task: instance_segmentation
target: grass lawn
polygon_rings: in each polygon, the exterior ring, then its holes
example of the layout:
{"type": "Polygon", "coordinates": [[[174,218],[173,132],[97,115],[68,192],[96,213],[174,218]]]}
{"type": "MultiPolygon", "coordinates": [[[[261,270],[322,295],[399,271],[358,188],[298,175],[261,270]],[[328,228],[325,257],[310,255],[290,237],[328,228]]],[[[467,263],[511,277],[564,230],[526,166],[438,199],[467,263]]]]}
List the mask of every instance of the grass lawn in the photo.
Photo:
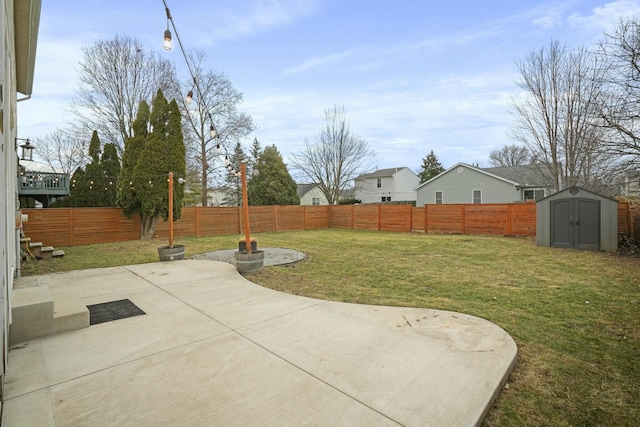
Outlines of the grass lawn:
{"type": "MultiPolygon", "coordinates": [[[[640,260],[613,254],[538,247],[532,239],[478,236],[367,232],[331,229],[314,231],[255,234],[260,247],[283,247],[299,250],[308,254],[305,261],[289,266],[270,267],[249,276],[250,280],[267,287],[295,294],[344,302],[433,308],[463,312],[490,320],[505,329],[516,341],[519,353],[518,362],[509,381],[485,420],[484,426],[551,426],[640,425],[640,260]]],[[[23,263],[22,275],[158,261],[156,248],[167,241],[155,240],[63,248],[67,255],[61,259],[23,263]]],[[[237,247],[238,236],[179,239],[178,243],[186,245],[186,255],[237,247]]]]}

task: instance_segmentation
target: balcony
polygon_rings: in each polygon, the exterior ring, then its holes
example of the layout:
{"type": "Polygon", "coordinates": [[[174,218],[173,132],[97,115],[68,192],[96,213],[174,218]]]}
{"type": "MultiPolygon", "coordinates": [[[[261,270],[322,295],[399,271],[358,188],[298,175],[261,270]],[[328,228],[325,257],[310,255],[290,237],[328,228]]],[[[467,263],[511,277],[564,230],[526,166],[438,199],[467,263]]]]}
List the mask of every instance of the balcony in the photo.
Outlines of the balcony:
{"type": "Polygon", "coordinates": [[[69,194],[69,185],[70,181],[69,174],[60,173],[38,172],[31,172],[27,171],[18,176],[18,193],[20,197],[53,196],[64,196],[69,194]]]}

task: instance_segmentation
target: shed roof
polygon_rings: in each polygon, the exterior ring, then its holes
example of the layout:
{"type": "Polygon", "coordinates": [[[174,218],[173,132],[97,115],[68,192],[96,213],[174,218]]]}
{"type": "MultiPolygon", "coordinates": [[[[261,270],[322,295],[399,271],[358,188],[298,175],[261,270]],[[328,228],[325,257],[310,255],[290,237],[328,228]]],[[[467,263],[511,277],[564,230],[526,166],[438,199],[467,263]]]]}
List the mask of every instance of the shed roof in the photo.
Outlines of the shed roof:
{"type": "Polygon", "coordinates": [[[552,194],[536,201],[536,203],[546,200],[550,198],[559,198],[563,193],[577,194],[581,192],[585,192],[590,194],[599,198],[610,200],[618,203],[618,200],[612,198],[607,196],[602,195],[578,186],[572,186],[552,194]],[[577,189],[578,193],[574,193],[577,189]]]}

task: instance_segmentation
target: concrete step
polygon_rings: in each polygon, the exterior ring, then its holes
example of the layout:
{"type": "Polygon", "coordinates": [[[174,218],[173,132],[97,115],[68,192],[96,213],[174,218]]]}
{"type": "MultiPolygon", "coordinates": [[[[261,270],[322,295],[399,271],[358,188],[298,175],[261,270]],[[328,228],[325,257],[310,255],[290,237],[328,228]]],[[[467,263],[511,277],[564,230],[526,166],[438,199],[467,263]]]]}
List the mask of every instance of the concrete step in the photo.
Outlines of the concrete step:
{"type": "Polygon", "coordinates": [[[42,246],[40,249],[40,257],[43,259],[51,259],[53,256],[54,248],[51,246],[42,246]]]}
{"type": "Polygon", "coordinates": [[[90,326],[90,314],[88,309],[84,303],[77,296],[71,295],[54,295],[54,334],[62,333],[84,328],[90,326]]]}
{"type": "Polygon", "coordinates": [[[37,258],[40,257],[40,253],[41,249],[43,246],[42,242],[29,242],[28,247],[29,251],[33,256],[37,258]]]}
{"type": "Polygon", "coordinates": [[[65,252],[62,250],[54,250],[52,254],[53,257],[61,257],[65,256],[65,252]]]}
{"type": "Polygon", "coordinates": [[[29,288],[17,289],[12,290],[12,320],[9,337],[10,345],[14,345],[19,343],[60,333],[68,332],[90,326],[90,315],[88,309],[77,296],[73,295],[51,293],[48,286],[37,286],[29,288]]]}
{"type": "Polygon", "coordinates": [[[54,308],[54,302],[47,286],[38,286],[35,287],[13,290],[11,298],[12,322],[10,326],[9,340],[11,345],[41,337],[52,335],[54,331],[54,322],[53,318],[54,308]]]}

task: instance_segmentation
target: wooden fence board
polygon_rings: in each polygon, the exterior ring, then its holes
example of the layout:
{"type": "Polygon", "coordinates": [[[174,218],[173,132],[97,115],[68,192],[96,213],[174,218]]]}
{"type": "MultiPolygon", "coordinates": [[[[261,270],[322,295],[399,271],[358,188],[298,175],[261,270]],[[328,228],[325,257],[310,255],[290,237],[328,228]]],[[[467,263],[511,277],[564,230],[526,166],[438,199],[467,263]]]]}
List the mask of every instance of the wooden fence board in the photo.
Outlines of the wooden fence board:
{"type": "Polygon", "coordinates": [[[425,231],[425,217],[424,219],[425,211],[425,207],[412,207],[412,222],[411,227],[412,231],[425,231]]]}
{"type": "Polygon", "coordinates": [[[353,225],[354,209],[354,205],[339,205],[335,206],[331,206],[330,215],[330,227],[333,228],[352,229],[354,224],[353,225]]]}
{"type": "Polygon", "coordinates": [[[412,227],[412,218],[411,218],[413,206],[406,204],[399,204],[397,205],[379,205],[379,230],[383,231],[398,232],[410,232],[412,227]]]}
{"type": "Polygon", "coordinates": [[[277,219],[276,215],[277,211],[275,206],[249,206],[249,220],[250,228],[252,233],[271,232],[275,232],[277,229],[277,219]]]}
{"type": "MultiPolygon", "coordinates": [[[[348,205],[326,206],[253,206],[249,208],[250,225],[252,233],[329,228],[407,232],[419,230],[436,233],[536,236],[536,205],[532,203],[511,204],[487,204],[427,205],[417,208],[407,205],[348,205]]],[[[25,235],[35,241],[42,241],[44,245],[69,246],[140,239],[140,222],[137,214],[128,220],[119,208],[51,208],[47,209],[22,209],[23,213],[29,215],[29,220],[23,224],[25,235]]],[[[181,219],[174,222],[174,237],[241,234],[241,209],[236,207],[184,207],[181,219]]],[[[640,204],[620,202],[618,206],[619,233],[625,235],[640,234],[640,204]]],[[[168,236],[168,222],[160,221],[156,229],[156,236],[165,240],[168,236]]]]}
{"type": "Polygon", "coordinates": [[[323,206],[305,206],[304,212],[305,224],[305,229],[310,230],[314,229],[318,229],[329,228],[330,224],[330,206],[325,205],[323,206]]]}
{"type": "Polygon", "coordinates": [[[427,231],[434,233],[445,233],[464,234],[464,205],[454,204],[442,204],[440,205],[429,205],[425,215],[426,216],[425,221],[427,231]]]}
{"type": "Polygon", "coordinates": [[[304,206],[276,206],[277,214],[276,231],[292,231],[305,230],[304,206]]]}
{"type": "Polygon", "coordinates": [[[352,228],[356,230],[379,230],[379,205],[371,205],[366,204],[362,205],[353,205],[353,224],[352,228]]]}

